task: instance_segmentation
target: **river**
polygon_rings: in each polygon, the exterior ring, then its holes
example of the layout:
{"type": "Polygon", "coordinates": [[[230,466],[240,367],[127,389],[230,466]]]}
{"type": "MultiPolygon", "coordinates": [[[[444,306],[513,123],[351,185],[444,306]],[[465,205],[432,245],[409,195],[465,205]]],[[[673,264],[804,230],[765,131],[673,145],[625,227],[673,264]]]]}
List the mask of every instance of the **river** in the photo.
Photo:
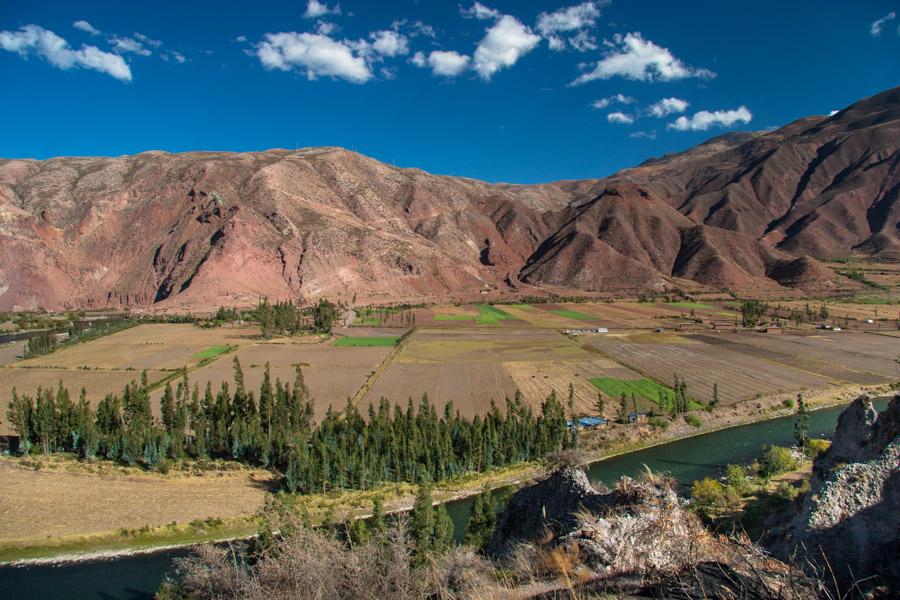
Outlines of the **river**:
{"type": "MultiPolygon", "coordinates": [[[[116,600],[151,599],[166,573],[171,571],[173,560],[189,553],[187,549],[180,549],[104,560],[96,560],[56,565],[37,565],[17,567],[0,567],[0,597],[29,599],[116,600]]],[[[722,475],[727,464],[748,464],[759,455],[763,447],[771,444],[788,445],[793,441],[793,417],[786,417],[709,433],[610,458],[593,464],[587,471],[591,480],[611,484],[622,475],[638,475],[647,467],[656,472],[668,471],[685,487],[698,478],[722,475]]],[[[842,406],[813,411],[810,415],[810,434],[815,437],[828,437],[832,435],[839,415],[843,410],[842,406]]],[[[456,527],[457,539],[461,538],[473,504],[470,498],[448,504],[448,509],[456,527]]],[[[886,407],[886,400],[875,404],[879,411],[886,407]]]]}

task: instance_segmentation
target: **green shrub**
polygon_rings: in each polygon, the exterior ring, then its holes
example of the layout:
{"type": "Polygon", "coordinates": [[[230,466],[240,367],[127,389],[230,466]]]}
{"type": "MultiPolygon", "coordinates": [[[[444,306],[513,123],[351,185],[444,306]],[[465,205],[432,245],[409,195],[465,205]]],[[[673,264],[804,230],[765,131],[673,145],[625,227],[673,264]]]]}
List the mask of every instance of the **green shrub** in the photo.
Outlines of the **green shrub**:
{"type": "Polygon", "coordinates": [[[668,428],[669,424],[669,420],[659,417],[651,417],[649,420],[649,424],[652,428],[657,429],[662,429],[664,430],[668,428]]]}
{"type": "Polygon", "coordinates": [[[712,510],[718,508],[723,508],[726,503],[725,489],[723,485],[714,479],[708,477],[695,481],[692,485],[691,492],[691,496],[698,511],[708,513],[712,510]]]}
{"type": "Polygon", "coordinates": [[[741,496],[745,495],[750,491],[750,487],[745,470],[742,466],[731,464],[727,466],[726,473],[726,486],[731,489],[737,494],[741,496]]]}
{"type": "Polygon", "coordinates": [[[805,448],[805,452],[810,459],[814,459],[818,456],[826,451],[830,447],[831,443],[830,441],[823,439],[818,438],[814,439],[809,439],[805,448]]]}
{"type": "Polygon", "coordinates": [[[703,425],[702,419],[698,416],[694,414],[684,414],[684,420],[693,427],[698,428],[703,425]]]}
{"type": "Polygon", "coordinates": [[[786,398],[788,399],[784,399],[782,403],[784,407],[790,409],[794,408],[795,404],[795,401],[791,398],[786,398]]]}
{"type": "Polygon", "coordinates": [[[758,465],[759,475],[767,480],[774,476],[797,468],[797,463],[790,449],[773,445],[766,448],[758,460],[758,465]]]}

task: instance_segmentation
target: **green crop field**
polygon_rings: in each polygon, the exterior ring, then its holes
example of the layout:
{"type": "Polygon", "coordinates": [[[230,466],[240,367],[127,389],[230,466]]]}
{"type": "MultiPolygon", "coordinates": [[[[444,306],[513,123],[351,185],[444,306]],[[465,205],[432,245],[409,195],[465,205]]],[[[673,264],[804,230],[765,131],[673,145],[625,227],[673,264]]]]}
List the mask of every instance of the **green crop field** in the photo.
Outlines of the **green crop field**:
{"type": "Polygon", "coordinates": [[[436,321],[459,321],[472,320],[476,318],[476,315],[458,314],[435,314],[433,318],[436,321]]]}
{"type": "MultiPolygon", "coordinates": [[[[648,378],[629,380],[610,377],[597,377],[588,379],[597,389],[614,398],[618,398],[624,393],[628,398],[632,394],[658,404],[661,393],[666,393],[671,397],[675,395],[672,389],[648,378]]],[[[690,404],[692,410],[704,407],[700,404],[691,399],[690,404]]]]}
{"type": "Polygon", "coordinates": [[[710,309],[715,307],[704,303],[699,302],[681,301],[677,301],[675,302],[669,302],[665,303],[666,306],[682,308],[705,309],[710,309]]]}
{"type": "Polygon", "coordinates": [[[227,345],[215,345],[207,348],[193,355],[193,358],[202,360],[215,357],[226,352],[230,350],[231,346],[227,345]]]}
{"type": "Polygon", "coordinates": [[[396,344],[399,338],[396,336],[346,336],[338,339],[334,346],[343,347],[383,347],[392,346],[396,344]]]}
{"type": "Polygon", "coordinates": [[[511,315],[492,305],[486,304],[475,304],[476,307],[480,314],[475,318],[478,323],[489,324],[495,324],[503,320],[516,320],[516,318],[511,315]]]}
{"type": "Polygon", "coordinates": [[[551,310],[550,312],[557,315],[577,320],[581,320],[588,321],[596,320],[596,317],[579,311],[573,310],[568,310],[561,309],[557,310],[551,310]]]}

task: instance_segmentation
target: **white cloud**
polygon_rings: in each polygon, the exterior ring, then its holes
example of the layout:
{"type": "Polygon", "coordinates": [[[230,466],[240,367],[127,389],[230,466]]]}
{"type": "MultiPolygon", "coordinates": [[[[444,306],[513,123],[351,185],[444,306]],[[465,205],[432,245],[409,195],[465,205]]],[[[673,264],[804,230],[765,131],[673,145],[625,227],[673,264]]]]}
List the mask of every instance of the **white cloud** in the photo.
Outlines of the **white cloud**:
{"type": "Polygon", "coordinates": [[[95,46],[83,45],[79,50],[72,50],[67,41],[54,33],[39,26],[31,24],[23,27],[17,31],[0,31],[0,48],[17,53],[24,58],[33,53],[60,69],[83,68],[107,74],[122,81],[132,81],[132,76],[129,66],[119,55],[102,51],[95,46]]]}
{"type": "Polygon", "coordinates": [[[595,37],[589,34],[586,30],[582,30],[573,36],[569,38],[569,44],[576,50],[580,52],[587,52],[598,48],[595,37]]]}
{"type": "Polygon", "coordinates": [[[600,14],[598,3],[592,1],[569,7],[551,13],[541,13],[538,18],[536,29],[542,34],[547,36],[553,33],[571,31],[594,26],[600,14]]]}
{"type": "Polygon", "coordinates": [[[716,77],[714,73],[706,69],[699,69],[688,66],[674,56],[668,49],[657,45],[649,40],[645,40],[638,31],[624,35],[616,34],[613,41],[604,43],[610,48],[601,60],[596,63],[593,69],[581,75],[574,81],[573,86],[598,79],[608,79],[619,76],[638,81],[653,81],[657,80],[668,81],[691,77],[708,78],[716,77]]]}
{"type": "Polygon", "coordinates": [[[678,118],[675,122],[668,125],[668,128],[680,131],[705,131],[714,126],[728,127],[738,123],[749,123],[753,117],[751,113],[745,106],[741,106],[737,109],[732,110],[706,111],[700,111],[689,117],[683,116],[678,118]]]}
{"type": "Polygon", "coordinates": [[[619,93],[619,94],[596,100],[592,103],[592,107],[596,109],[604,109],[615,103],[626,104],[630,104],[634,102],[634,98],[619,93]]]}
{"type": "Polygon", "coordinates": [[[153,53],[144,46],[140,41],[129,37],[125,37],[111,36],[108,40],[111,45],[114,52],[120,53],[131,53],[143,56],[149,56],[153,53]]]}
{"type": "Polygon", "coordinates": [[[881,35],[884,26],[886,22],[895,19],[896,14],[893,10],[883,17],[871,23],[870,29],[870,33],[873,37],[877,37],[881,35]]]}
{"type": "Polygon", "coordinates": [[[656,139],[656,130],[650,131],[640,131],[634,132],[629,134],[629,138],[640,139],[656,139]]]}
{"type": "Polygon", "coordinates": [[[330,22],[322,20],[317,22],[316,27],[316,33],[321,35],[328,36],[335,32],[339,29],[338,26],[330,22]]]}
{"type": "Polygon", "coordinates": [[[101,34],[101,31],[92,26],[90,23],[84,20],[79,20],[72,23],[73,27],[80,30],[88,33],[91,35],[96,36],[101,34]]]}
{"type": "Polygon", "coordinates": [[[498,11],[487,7],[479,2],[476,1],[471,8],[467,9],[460,7],[460,12],[463,17],[468,18],[474,18],[480,20],[491,20],[499,18],[502,14],[498,11]]]}
{"type": "Polygon", "coordinates": [[[363,83],[373,77],[364,56],[356,51],[347,43],[338,41],[323,35],[308,33],[285,32],[283,33],[266,33],[264,41],[257,46],[257,56],[264,68],[286,71],[297,69],[304,72],[310,81],[323,76],[343,79],[356,83],[363,83]]]}
{"type": "Polygon", "coordinates": [[[483,79],[488,80],[500,69],[513,66],[521,57],[535,48],[541,38],[524,25],[516,18],[509,15],[503,15],[497,22],[488,29],[486,34],[474,52],[473,67],[483,79]]]}
{"type": "Polygon", "coordinates": [[[670,115],[670,114],[683,113],[689,105],[688,101],[673,97],[668,98],[664,98],[653,104],[648,107],[649,114],[655,117],[660,118],[670,115]]]}
{"type": "Polygon", "coordinates": [[[239,43],[243,43],[247,42],[247,37],[244,35],[239,35],[241,36],[237,36],[234,41],[239,43]]]}
{"type": "Polygon", "coordinates": [[[330,7],[326,4],[317,0],[309,0],[307,6],[306,10],[304,13],[304,18],[317,18],[331,14],[338,15],[336,14],[341,14],[341,9],[339,3],[332,7],[330,7]]]}
{"type": "Polygon", "coordinates": [[[621,112],[618,111],[607,114],[607,121],[611,123],[618,124],[632,124],[634,121],[633,117],[621,112]]]}
{"type": "Polygon", "coordinates": [[[134,36],[143,43],[155,48],[159,48],[162,44],[161,40],[156,40],[149,37],[139,32],[135,32],[134,36]]]}
{"type": "Polygon", "coordinates": [[[373,40],[372,45],[373,49],[381,55],[391,57],[408,54],[408,41],[406,37],[394,31],[388,30],[373,32],[370,36],[373,40]]]}
{"type": "Polygon", "coordinates": [[[433,51],[427,56],[422,52],[418,52],[412,57],[411,62],[415,65],[422,68],[427,67],[431,69],[434,75],[445,77],[453,77],[458,75],[467,69],[470,61],[470,57],[453,51],[433,51]]]}
{"type": "Polygon", "coordinates": [[[180,64],[184,64],[187,60],[184,55],[176,51],[172,51],[170,52],[164,52],[159,55],[161,59],[167,62],[171,59],[180,64]]]}
{"type": "Polygon", "coordinates": [[[609,4],[608,0],[585,2],[581,4],[564,8],[554,12],[543,12],[538,17],[536,28],[547,41],[550,48],[556,51],[564,50],[568,45],[580,52],[584,52],[597,49],[596,39],[587,31],[596,26],[596,22],[601,13],[600,7],[609,4]],[[576,32],[565,40],[559,33],[576,32]]]}

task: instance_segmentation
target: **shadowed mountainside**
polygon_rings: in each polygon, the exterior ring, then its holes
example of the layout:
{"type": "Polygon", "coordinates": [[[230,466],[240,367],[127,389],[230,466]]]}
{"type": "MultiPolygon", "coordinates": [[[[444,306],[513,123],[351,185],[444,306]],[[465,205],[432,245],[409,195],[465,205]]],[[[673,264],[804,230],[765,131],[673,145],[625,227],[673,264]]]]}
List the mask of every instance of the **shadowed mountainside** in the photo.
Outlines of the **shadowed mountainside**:
{"type": "Polygon", "coordinates": [[[258,298],[358,297],[367,300],[429,299],[530,286],[595,291],[633,292],[691,281],[709,288],[747,291],[785,286],[820,291],[856,285],[815,260],[859,254],[885,261],[900,261],[898,147],[900,139],[900,91],[899,87],[857,103],[830,117],[809,117],[768,133],[728,133],[685,152],[652,160],[604,179],[560,182],[531,186],[494,184],[394,167],[336,147],[253,153],[145,153],[114,158],[69,158],[0,161],[0,309],[141,306],[196,309],[255,303],[258,298]]]}

